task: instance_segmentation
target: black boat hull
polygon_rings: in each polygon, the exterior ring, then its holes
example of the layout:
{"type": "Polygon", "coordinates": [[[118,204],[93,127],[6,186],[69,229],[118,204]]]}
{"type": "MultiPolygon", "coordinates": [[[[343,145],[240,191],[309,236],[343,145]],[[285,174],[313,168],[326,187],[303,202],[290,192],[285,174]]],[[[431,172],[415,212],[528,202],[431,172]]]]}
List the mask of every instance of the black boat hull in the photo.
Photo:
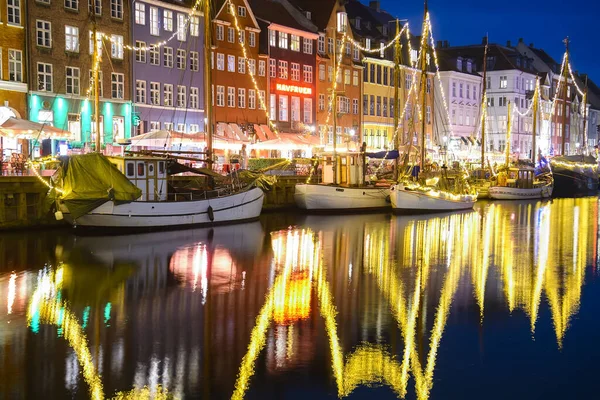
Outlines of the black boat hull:
{"type": "Polygon", "coordinates": [[[597,175],[587,174],[560,167],[554,166],[553,169],[554,187],[553,192],[553,197],[569,197],[595,195],[598,193],[599,180],[597,175]]]}

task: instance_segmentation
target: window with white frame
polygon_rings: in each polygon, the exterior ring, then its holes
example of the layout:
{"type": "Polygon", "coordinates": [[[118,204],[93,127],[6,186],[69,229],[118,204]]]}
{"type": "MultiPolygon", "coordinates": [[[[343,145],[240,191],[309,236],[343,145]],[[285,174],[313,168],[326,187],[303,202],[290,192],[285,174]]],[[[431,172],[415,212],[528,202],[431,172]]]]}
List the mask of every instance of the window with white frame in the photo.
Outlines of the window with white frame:
{"type": "MultiPolygon", "coordinates": [[[[73,10],[77,11],[78,9],[79,4],[79,0],[64,0],[64,6],[66,9],[73,10]]],[[[10,3],[10,0],[9,1],[10,3]]]]}
{"type": "Polygon", "coordinates": [[[291,80],[295,81],[299,81],[300,79],[300,65],[297,63],[291,63],[291,80]]]}
{"type": "Polygon", "coordinates": [[[199,53],[195,51],[191,51],[190,54],[190,70],[195,72],[199,71],[199,53]]]}
{"type": "Polygon", "coordinates": [[[318,53],[324,54],[325,52],[325,36],[321,34],[320,34],[317,42],[318,46],[318,53]]]}
{"type": "Polygon", "coordinates": [[[159,65],[160,61],[160,55],[159,48],[153,46],[149,48],[150,62],[151,65],[159,65]]]}
{"type": "Polygon", "coordinates": [[[319,79],[320,81],[324,81],[325,79],[325,64],[319,64],[319,79]]]}
{"type": "Polygon", "coordinates": [[[312,54],[313,52],[313,43],[312,39],[304,38],[303,39],[303,52],[306,54],[312,54]]]}
{"type": "Polygon", "coordinates": [[[311,124],[312,122],[312,98],[304,98],[303,111],[303,122],[306,124],[311,124]]]}
{"type": "Polygon", "coordinates": [[[150,7],[150,14],[149,18],[150,30],[150,34],[154,36],[159,36],[160,32],[159,25],[159,17],[158,8],[156,7],[150,7]]]}
{"type": "Polygon", "coordinates": [[[7,0],[7,21],[9,25],[21,25],[21,15],[20,11],[21,5],[21,0],[7,0]]]}
{"type": "Polygon", "coordinates": [[[246,8],[242,6],[238,6],[238,16],[242,17],[246,17],[246,8]]]}
{"type": "Polygon", "coordinates": [[[279,78],[286,79],[288,79],[288,65],[287,61],[285,61],[279,60],[278,64],[279,68],[279,78]]]}
{"type": "Polygon", "coordinates": [[[240,30],[238,33],[238,37],[240,45],[245,43],[245,31],[240,30]]]}
{"type": "Polygon", "coordinates": [[[177,16],[177,39],[180,41],[186,41],[187,34],[186,19],[185,15],[183,14],[178,13],[177,16]]]}
{"type": "Polygon", "coordinates": [[[112,98],[115,99],[123,99],[124,97],[124,74],[120,73],[111,73],[111,88],[112,98]]]}
{"type": "MultiPolygon", "coordinates": [[[[103,76],[102,71],[98,71],[98,89],[99,97],[103,98],[103,76]]],[[[88,82],[89,82],[90,93],[93,94],[94,81],[94,77],[93,70],[89,70],[89,78],[88,82]]]]}
{"type": "Polygon", "coordinates": [[[111,18],[122,20],[123,18],[123,0],[111,0],[111,18]]]}
{"type": "Polygon", "coordinates": [[[192,16],[190,19],[190,35],[194,37],[198,37],[199,35],[199,17],[195,16],[192,16]]]}
{"type": "Polygon", "coordinates": [[[145,104],[146,102],[146,81],[142,80],[136,80],[136,102],[139,103],[145,104]]]}
{"type": "MultiPolygon", "coordinates": [[[[101,35],[97,35],[96,42],[96,46],[98,54],[101,59],[102,53],[102,40],[101,35]]],[[[89,30],[89,54],[92,55],[94,50],[93,47],[93,32],[89,30]]]]}
{"type": "Polygon", "coordinates": [[[79,52],[79,31],[78,27],[70,26],[65,24],[65,50],[68,52],[79,52]]]}
{"type": "MultiPolygon", "coordinates": [[[[347,56],[351,56],[351,44],[350,42],[346,42],[345,46],[346,50],[346,54],[347,56]]],[[[383,56],[384,55],[380,56],[383,57],[383,56]]]]}
{"type": "Polygon", "coordinates": [[[38,83],[37,90],[39,91],[52,92],[53,87],[52,84],[52,72],[53,68],[52,64],[37,62],[37,77],[38,83]]]}
{"type": "Polygon", "coordinates": [[[169,68],[173,68],[173,48],[171,47],[164,47],[163,52],[163,66],[169,68]]]}
{"type": "Polygon", "coordinates": [[[270,94],[269,113],[269,119],[273,121],[277,119],[277,103],[276,105],[277,100],[277,96],[274,94],[270,94]]]}
{"type": "Polygon", "coordinates": [[[181,107],[182,108],[186,107],[186,86],[181,85],[177,85],[177,107],[181,107]]]}
{"type": "Polygon", "coordinates": [[[337,31],[340,32],[346,32],[347,22],[347,14],[344,12],[338,12],[337,15],[337,31]]]}
{"type": "Polygon", "coordinates": [[[166,31],[173,32],[173,12],[169,10],[163,10],[163,29],[166,31]]]}
{"type": "Polygon", "coordinates": [[[160,121],[150,121],[150,130],[151,132],[155,131],[159,131],[160,129],[161,124],[160,121]]]}
{"type": "Polygon", "coordinates": [[[186,68],[186,50],[182,49],[177,49],[177,57],[176,62],[177,68],[182,70],[186,68]]]}
{"type": "Polygon", "coordinates": [[[331,37],[327,37],[327,50],[328,54],[333,55],[334,49],[334,39],[331,37]]]}
{"type": "Polygon", "coordinates": [[[238,88],[238,108],[245,108],[246,98],[246,93],[245,88],[238,88]]]}
{"type": "Polygon", "coordinates": [[[160,83],[158,82],[150,82],[150,104],[155,105],[160,105],[160,83]]]}
{"type": "Polygon", "coordinates": [[[313,81],[313,75],[312,66],[306,65],[304,65],[303,68],[303,78],[304,82],[308,83],[312,83],[313,81]]]}
{"type": "Polygon", "coordinates": [[[235,88],[233,87],[228,87],[227,90],[227,106],[231,108],[235,108],[235,88]]]}
{"type": "Polygon", "coordinates": [[[102,15],[102,0],[88,0],[88,9],[90,13],[94,13],[97,17],[102,15]]]}
{"type": "Polygon", "coordinates": [[[236,72],[236,57],[233,55],[228,55],[228,57],[227,68],[228,72],[236,72]]]}
{"type": "Polygon", "coordinates": [[[328,67],[328,82],[332,82],[333,78],[333,68],[330,64],[328,67]]]}
{"type": "Polygon", "coordinates": [[[238,72],[241,74],[245,74],[246,67],[246,63],[244,58],[242,57],[238,57],[238,72]]]}
{"type": "Polygon", "coordinates": [[[224,54],[220,53],[217,53],[217,70],[224,70],[225,68],[225,59],[224,54]]]}
{"type": "Polygon", "coordinates": [[[349,69],[345,69],[344,72],[344,84],[349,85],[351,84],[351,71],[349,69]]]}
{"type": "Polygon", "coordinates": [[[300,122],[300,98],[295,96],[291,96],[290,111],[290,119],[292,123],[296,122],[300,122]]]}
{"type": "Polygon", "coordinates": [[[68,131],[72,133],[75,141],[81,141],[81,128],[80,115],[78,114],[73,113],[69,113],[67,117],[68,124],[67,125],[68,131]]]}
{"type": "Polygon", "coordinates": [[[325,109],[325,95],[323,94],[319,94],[318,101],[318,110],[320,111],[324,111],[325,109]]]}
{"type": "Polygon", "coordinates": [[[171,84],[163,84],[163,95],[164,97],[163,102],[164,106],[173,106],[173,85],[171,84]]]}
{"type": "Polygon", "coordinates": [[[259,60],[258,67],[258,75],[261,76],[265,76],[266,72],[266,62],[263,60],[259,60]]]}
{"type": "Polygon", "coordinates": [[[300,50],[300,37],[297,35],[291,34],[290,37],[290,48],[292,51],[296,51],[299,52],[300,50]]]}
{"type": "Polygon", "coordinates": [[[276,47],[277,43],[276,37],[277,34],[275,30],[269,30],[269,46],[274,47],[276,47]]]}
{"type": "Polygon", "coordinates": [[[80,95],[80,69],[76,67],[71,67],[67,66],[65,70],[66,72],[66,94],[76,95],[80,95]]]}
{"type": "Polygon", "coordinates": [[[115,34],[111,35],[111,54],[112,58],[119,59],[123,59],[124,55],[123,40],[123,36],[119,35],[113,35],[115,34]]]}
{"type": "Polygon", "coordinates": [[[269,59],[269,77],[274,78],[276,78],[276,60],[274,59],[269,59]]]}
{"type": "Polygon", "coordinates": [[[358,115],[359,113],[359,106],[358,99],[356,98],[354,99],[352,99],[352,112],[354,115],[358,115]]]}
{"type": "Polygon", "coordinates": [[[288,96],[284,95],[279,95],[279,121],[288,121],[288,96]]]}
{"type": "Polygon", "coordinates": [[[142,41],[136,41],[135,44],[136,49],[135,50],[135,56],[136,62],[145,63],[146,63],[146,53],[147,55],[146,47],[146,43],[142,41]]]}
{"type": "Polygon", "coordinates": [[[248,108],[251,109],[255,109],[256,107],[256,91],[253,89],[249,89],[248,92],[248,108]]]}
{"type": "Polygon", "coordinates": [[[259,90],[258,94],[259,102],[258,108],[262,110],[265,110],[266,105],[265,100],[266,99],[264,90],[259,90]]]}
{"type": "Polygon", "coordinates": [[[145,3],[137,2],[135,4],[135,9],[134,13],[135,17],[135,23],[139,25],[145,25],[146,18],[145,3]]]}
{"type": "Polygon", "coordinates": [[[254,75],[256,75],[256,60],[252,59],[248,59],[247,61],[248,65],[248,70],[249,74],[254,75]]]}
{"type": "Polygon", "coordinates": [[[185,133],[186,131],[186,127],[185,123],[177,123],[177,127],[176,131],[180,133],[185,133]]]}
{"type": "Polygon", "coordinates": [[[507,88],[507,85],[508,81],[506,76],[500,76],[500,88],[503,89],[507,88]]]}
{"type": "Polygon", "coordinates": [[[282,32],[278,32],[279,40],[279,47],[282,48],[287,49],[288,47],[288,33],[282,32]]]}
{"type": "Polygon", "coordinates": [[[196,87],[190,87],[190,108],[194,109],[198,109],[199,107],[199,89],[196,87]]]}
{"type": "Polygon", "coordinates": [[[353,70],[353,86],[358,86],[359,84],[359,72],[355,70],[354,72],[353,70]]]}
{"type": "Polygon", "coordinates": [[[225,87],[223,86],[217,86],[217,92],[216,101],[216,105],[220,107],[224,107],[225,105],[225,87]]]}
{"type": "Polygon", "coordinates": [[[21,50],[9,49],[8,51],[9,81],[18,82],[22,82],[23,78],[23,55],[21,50]]]}
{"type": "Polygon", "coordinates": [[[251,47],[255,47],[256,45],[256,33],[254,32],[249,32],[249,46],[251,47]]]}
{"type": "Polygon", "coordinates": [[[168,131],[174,131],[174,126],[173,122],[165,122],[164,125],[164,129],[168,131]]]}
{"type": "Polygon", "coordinates": [[[235,39],[235,32],[234,28],[230,27],[228,27],[228,36],[227,36],[229,44],[230,43],[234,43],[235,39]]]}
{"type": "Polygon", "coordinates": [[[50,48],[52,46],[51,27],[51,22],[42,20],[36,20],[36,28],[37,46],[50,48]]]}
{"type": "Polygon", "coordinates": [[[216,37],[218,41],[223,41],[224,39],[224,26],[219,24],[217,24],[216,29],[216,37]]]}
{"type": "Polygon", "coordinates": [[[360,55],[359,48],[357,46],[353,46],[353,59],[357,61],[360,59],[360,55]]]}

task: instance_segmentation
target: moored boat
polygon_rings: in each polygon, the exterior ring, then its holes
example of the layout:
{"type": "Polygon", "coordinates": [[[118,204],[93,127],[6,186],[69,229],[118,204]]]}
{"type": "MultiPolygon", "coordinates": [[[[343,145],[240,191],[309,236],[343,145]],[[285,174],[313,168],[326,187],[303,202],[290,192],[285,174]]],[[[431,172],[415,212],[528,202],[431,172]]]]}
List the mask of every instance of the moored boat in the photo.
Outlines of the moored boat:
{"type": "Polygon", "coordinates": [[[569,197],[576,196],[593,195],[597,194],[599,181],[598,174],[598,164],[595,158],[591,156],[575,155],[569,156],[561,156],[553,157],[550,161],[555,182],[553,195],[556,197],[569,197]]]}
{"type": "Polygon", "coordinates": [[[553,189],[553,180],[550,172],[535,177],[533,168],[528,166],[510,167],[500,172],[495,183],[489,187],[489,195],[491,199],[506,200],[535,199],[547,198],[551,197],[553,189]]]}
{"type": "Polygon", "coordinates": [[[404,183],[400,183],[390,187],[390,198],[393,211],[400,214],[411,214],[441,212],[472,209],[477,199],[477,194],[458,194],[440,190],[432,187],[424,187],[417,184],[404,183]]]}

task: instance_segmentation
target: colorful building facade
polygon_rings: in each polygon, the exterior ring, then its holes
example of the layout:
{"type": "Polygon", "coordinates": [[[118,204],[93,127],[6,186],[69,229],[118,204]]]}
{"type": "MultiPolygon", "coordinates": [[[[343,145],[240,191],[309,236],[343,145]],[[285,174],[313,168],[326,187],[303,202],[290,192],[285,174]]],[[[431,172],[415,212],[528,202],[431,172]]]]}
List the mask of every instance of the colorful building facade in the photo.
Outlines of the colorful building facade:
{"type": "Polygon", "coordinates": [[[139,118],[137,133],[141,133],[163,129],[185,133],[204,132],[204,70],[206,63],[203,51],[204,47],[204,19],[200,9],[193,9],[195,1],[189,0],[181,1],[133,0],[132,5],[132,44],[135,48],[132,61],[134,114],[139,118]],[[152,46],[168,38],[173,38],[162,46],[152,46]]]}
{"type": "MultiPolygon", "coordinates": [[[[95,0],[88,2],[41,1],[28,2],[27,24],[32,33],[29,37],[29,75],[36,84],[29,87],[28,116],[32,121],[50,124],[71,133],[70,144],[74,147],[91,147],[95,140],[95,129],[93,78],[93,48],[92,31],[95,23],[98,33],[98,49],[101,54],[99,73],[99,112],[101,141],[104,146],[121,142],[130,137],[132,122],[130,87],[130,58],[125,45],[130,43],[129,22],[129,2],[125,0],[95,0]]],[[[52,152],[56,151],[56,143],[52,142],[52,152]]]]}

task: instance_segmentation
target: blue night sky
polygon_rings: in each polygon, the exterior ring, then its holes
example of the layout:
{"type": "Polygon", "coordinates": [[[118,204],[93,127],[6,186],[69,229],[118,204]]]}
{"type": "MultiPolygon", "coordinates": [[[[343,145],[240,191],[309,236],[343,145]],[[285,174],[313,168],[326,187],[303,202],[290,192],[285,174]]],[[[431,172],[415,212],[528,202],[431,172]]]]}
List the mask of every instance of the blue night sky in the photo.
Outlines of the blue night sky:
{"type": "MultiPolygon", "coordinates": [[[[571,64],[574,71],[588,73],[596,83],[600,85],[600,58],[598,54],[600,47],[600,1],[594,0],[573,1],[559,0],[531,0],[507,2],[497,1],[484,2],[473,0],[429,0],[429,8],[432,19],[434,39],[439,40],[448,40],[451,46],[481,43],[482,38],[487,32],[491,43],[505,44],[508,39],[515,45],[521,37],[526,44],[534,43],[535,47],[545,49],[559,64],[565,49],[562,40],[569,35],[571,42],[571,64]]],[[[411,25],[411,31],[416,34],[421,31],[421,24],[423,16],[423,1],[417,0],[404,1],[396,0],[381,0],[381,8],[400,18],[408,18],[411,25]]],[[[360,0],[367,5],[369,0],[360,0]]]]}

